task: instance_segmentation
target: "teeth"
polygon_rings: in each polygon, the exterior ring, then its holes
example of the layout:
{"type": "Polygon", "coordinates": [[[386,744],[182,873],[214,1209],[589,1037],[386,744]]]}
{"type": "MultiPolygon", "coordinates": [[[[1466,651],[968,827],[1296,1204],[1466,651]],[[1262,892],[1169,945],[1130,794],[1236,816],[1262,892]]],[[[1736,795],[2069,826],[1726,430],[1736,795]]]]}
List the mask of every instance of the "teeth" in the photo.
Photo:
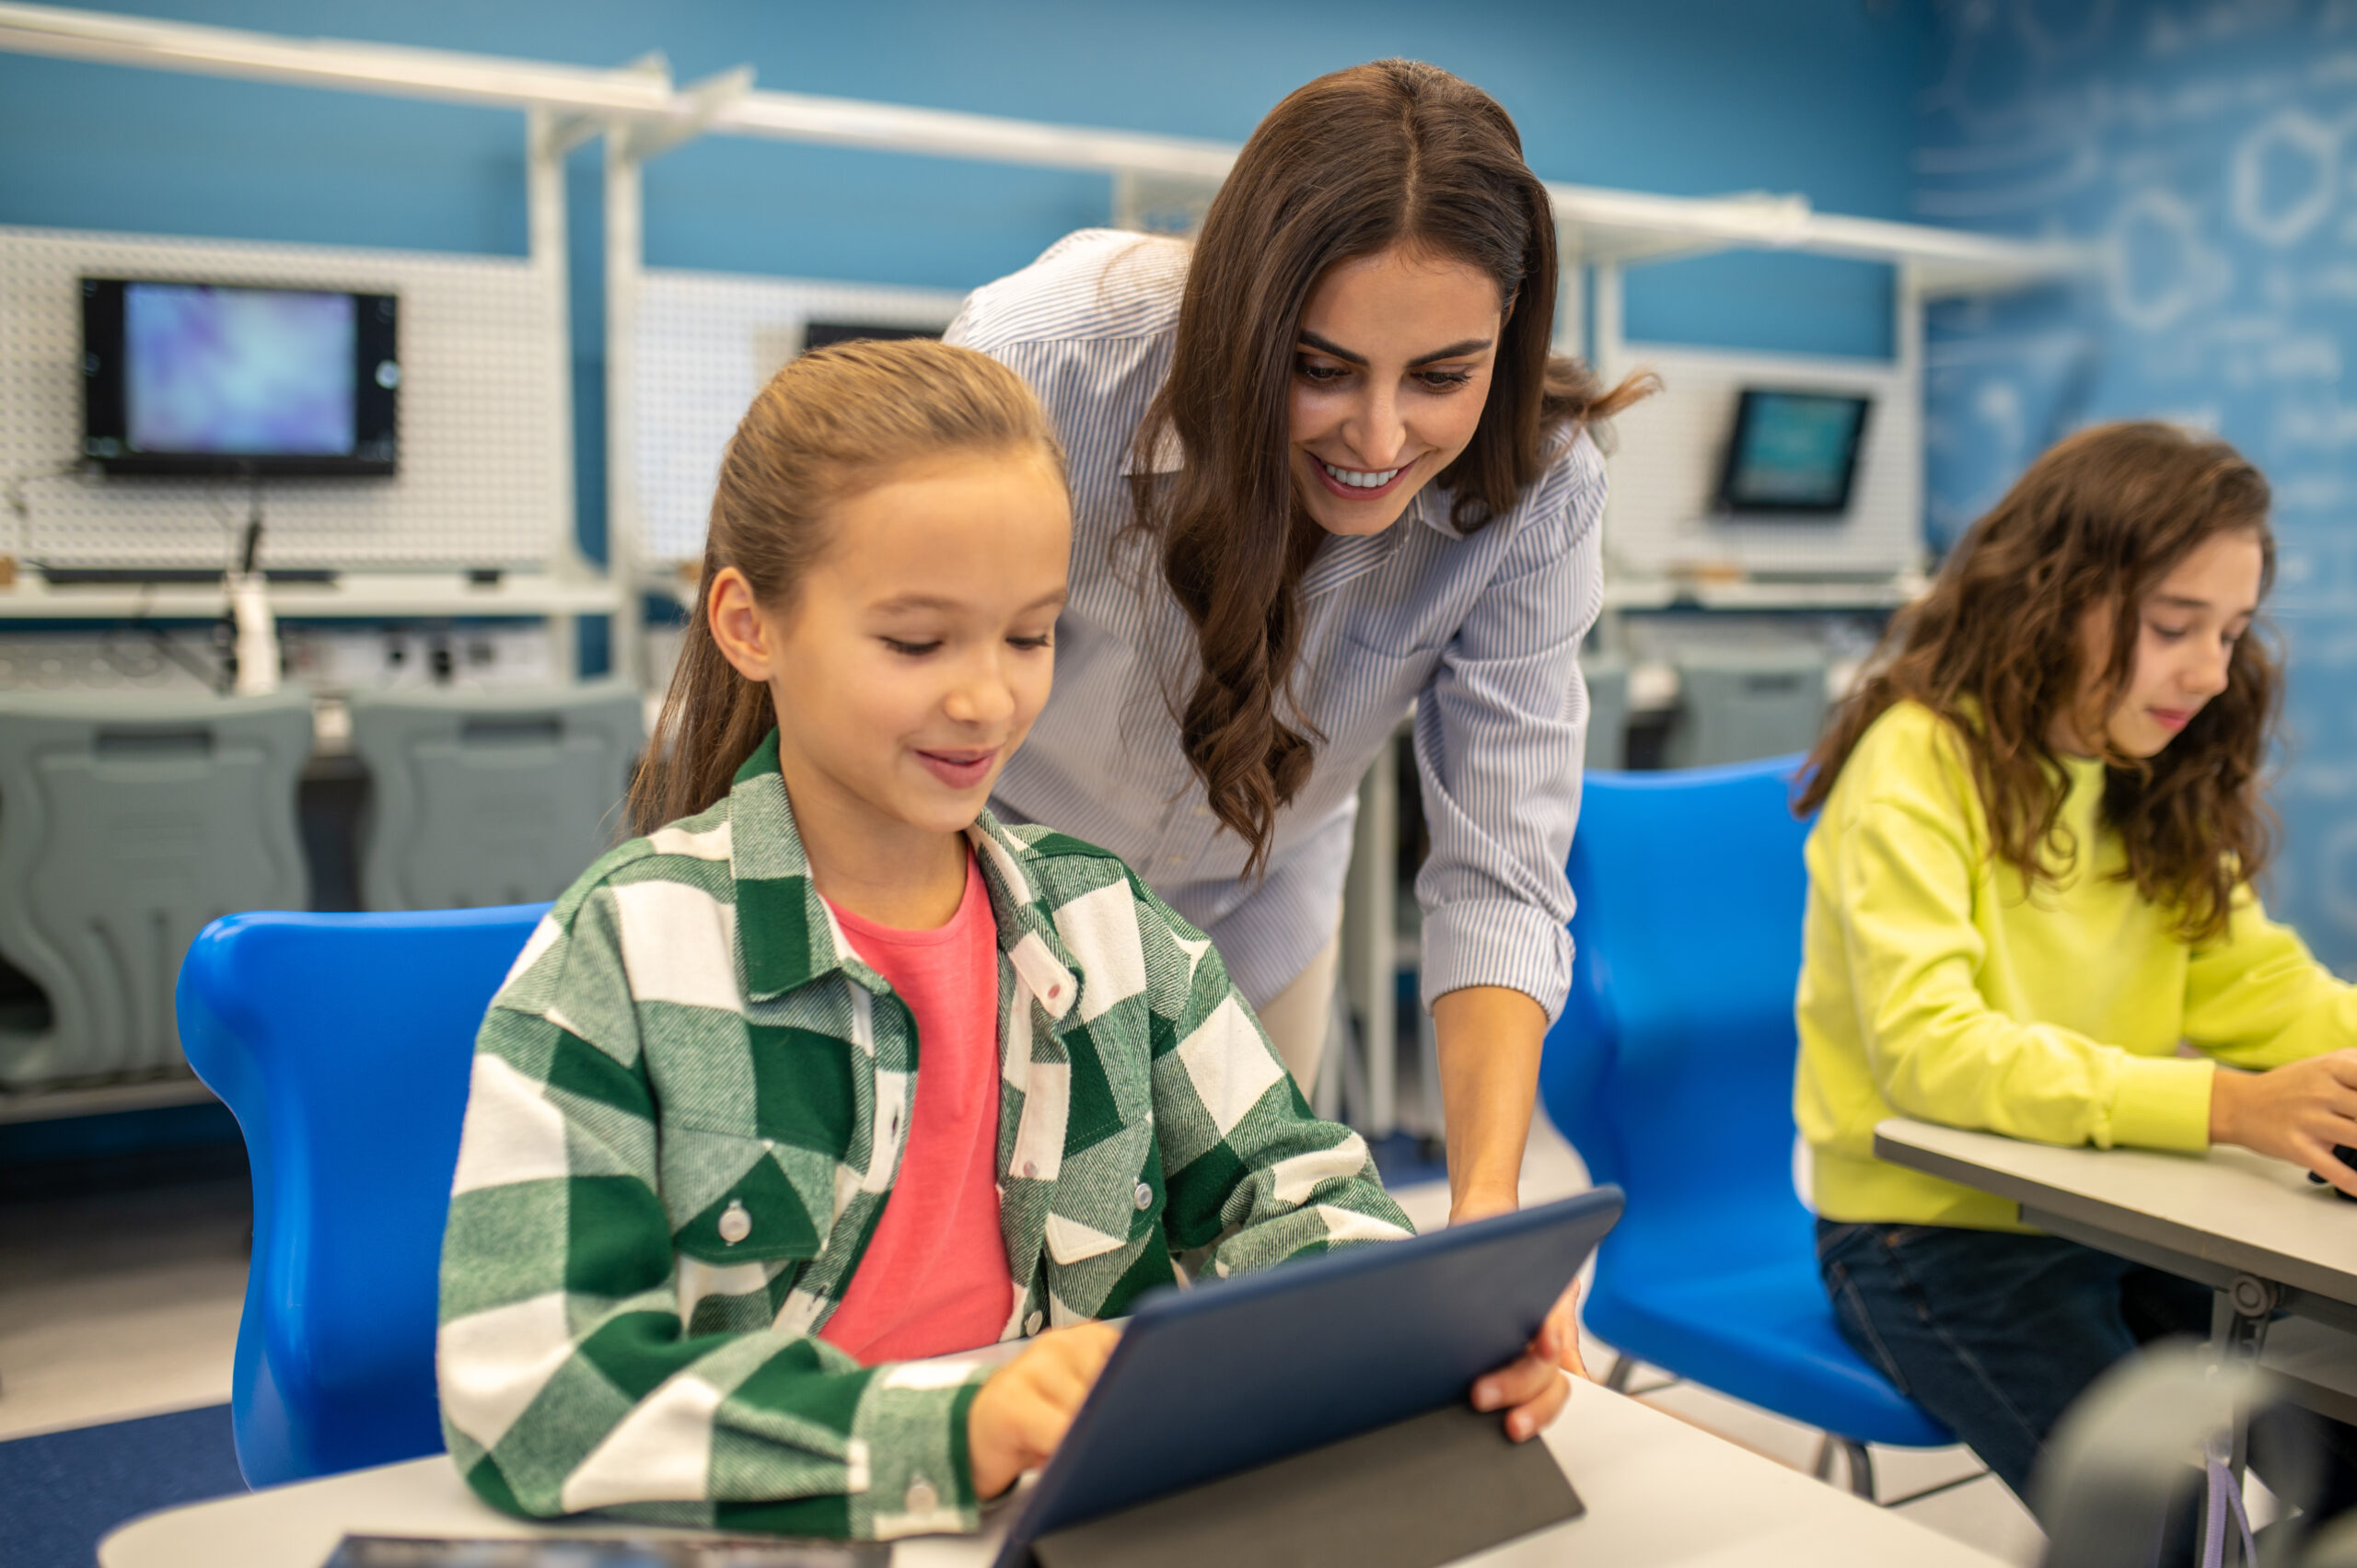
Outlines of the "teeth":
{"type": "Polygon", "coordinates": [[[1401,470],[1397,468],[1392,470],[1372,472],[1341,469],[1318,459],[1327,473],[1346,486],[1367,489],[1380,488],[1392,481],[1401,470]]]}

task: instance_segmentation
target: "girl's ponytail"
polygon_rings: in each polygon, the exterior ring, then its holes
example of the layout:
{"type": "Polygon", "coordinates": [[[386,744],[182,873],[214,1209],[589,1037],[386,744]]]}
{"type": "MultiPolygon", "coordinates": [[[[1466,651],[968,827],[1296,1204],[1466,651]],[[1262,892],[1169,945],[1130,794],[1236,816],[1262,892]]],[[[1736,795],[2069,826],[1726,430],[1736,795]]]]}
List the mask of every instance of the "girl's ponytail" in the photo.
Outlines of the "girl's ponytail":
{"type": "Polygon", "coordinates": [[[1062,450],[1039,401],[1016,374],[980,353],[924,339],[845,343],[804,354],[783,367],[756,398],[726,450],[716,483],[695,610],[655,731],[627,797],[632,830],[641,834],[708,807],[727,796],[736,773],[776,723],[771,692],[743,677],[726,661],[711,633],[704,594],[722,567],[737,567],[765,609],[784,607],[829,541],[824,518],[845,499],[885,482],[903,465],[962,455],[1035,449],[1062,475],[1062,450]]]}

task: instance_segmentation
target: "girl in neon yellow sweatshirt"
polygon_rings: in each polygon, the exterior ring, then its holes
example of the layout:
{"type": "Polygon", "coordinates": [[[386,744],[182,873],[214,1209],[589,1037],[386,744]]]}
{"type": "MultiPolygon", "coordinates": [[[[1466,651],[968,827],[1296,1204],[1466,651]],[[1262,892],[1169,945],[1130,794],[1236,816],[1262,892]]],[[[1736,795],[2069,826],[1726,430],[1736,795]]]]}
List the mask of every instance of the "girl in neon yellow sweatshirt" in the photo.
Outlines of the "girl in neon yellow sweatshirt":
{"type": "Polygon", "coordinates": [[[1822,810],[1805,851],[1811,881],[1797,1013],[1796,1121],[1812,1148],[1820,1266],[1846,1339],[1970,1445],[2018,1493],[2062,1409],[2113,1362],[2163,1333],[2207,1333],[2211,1300],[2204,1287],[2022,1227],[2008,1202],[1874,1157],[1875,1123],[1897,1114],[2056,1144],[2198,1150],[2226,1141],[2301,1164],[2357,1196],[2357,1175],[2331,1154],[2357,1138],[2356,996],[2268,917],[2250,889],[2270,847],[2258,784],[2280,681],[2266,647],[2248,633],[2273,571],[2265,479],[2224,444],[2145,423],[2088,429],[2047,452],[1958,545],[1931,592],[1893,623],[1878,666],[1838,713],[1814,755],[1799,808],[1822,810]]]}

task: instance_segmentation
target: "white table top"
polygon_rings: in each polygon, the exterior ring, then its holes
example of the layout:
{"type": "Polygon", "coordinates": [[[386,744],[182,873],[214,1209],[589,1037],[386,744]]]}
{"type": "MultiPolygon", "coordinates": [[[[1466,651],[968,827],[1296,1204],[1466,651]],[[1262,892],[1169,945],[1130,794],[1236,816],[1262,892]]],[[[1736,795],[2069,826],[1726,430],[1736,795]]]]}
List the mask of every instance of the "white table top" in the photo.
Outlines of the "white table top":
{"type": "MultiPolygon", "coordinates": [[[[1905,1562],[1911,1568],[1990,1568],[1997,1560],[1599,1387],[1583,1384],[1547,1440],[1587,1505],[1585,1516],[1465,1561],[1490,1568],[1643,1563],[1657,1568],[1803,1568],[1905,1562]]],[[[165,1511],[124,1525],[99,1544],[100,1568],[319,1568],[345,1532],[509,1539],[535,1533],[535,1527],[496,1513],[470,1493],[447,1458],[437,1457],[165,1511]]],[[[925,1537],[898,1543],[895,1568],[984,1568],[997,1542],[995,1528],[977,1537],[925,1537]]],[[[656,1533],[636,1526],[593,1529],[567,1524],[563,1535],[656,1533]]]]}
{"type": "Polygon", "coordinates": [[[1884,1158],[2019,1202],[2026,1222],[2220,1286],[2247,1272],[2345,1308],[2357,1308],[2357,1207],[2309,1180],[2302,1168],[2236,1147],[2219,1146],[2201,1156],[2140,1150],[2061,1147],[1895,1118],[1876,1127],[1875,1152],[1884,1158]]]}

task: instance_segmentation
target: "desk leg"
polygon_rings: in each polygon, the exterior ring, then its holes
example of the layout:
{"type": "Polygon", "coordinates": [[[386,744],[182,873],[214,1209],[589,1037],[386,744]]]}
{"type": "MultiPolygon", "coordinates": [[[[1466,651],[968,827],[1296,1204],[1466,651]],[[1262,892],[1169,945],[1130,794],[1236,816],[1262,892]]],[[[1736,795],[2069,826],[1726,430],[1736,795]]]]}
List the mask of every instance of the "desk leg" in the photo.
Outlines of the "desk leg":
{"type": "MultiPolygon", "coordinates": [[[[2282,1296],[2277,1284],[2248,1274],[2238,1274],[2232,1283],[2215,1293],[2211,1344],[2221,1365],[2257,1363],[2263,1349],[2270,1322],[2282,1296]]],[[[2231,1432],[2228,1462],[2231,1483],[2238,1490],[2244,1483],[2247,1459],[2247,1423],[2237,1420],[2231,1432]]],[[[2237,1568],[2241,1564],[2240,1534],[2229,1518],[2223,1530],[2223,1568],[2237,1568]]],[[[2202,1523],[2205,1534],[2212,1527],[2206,1502],[2202,1523]]]]}

